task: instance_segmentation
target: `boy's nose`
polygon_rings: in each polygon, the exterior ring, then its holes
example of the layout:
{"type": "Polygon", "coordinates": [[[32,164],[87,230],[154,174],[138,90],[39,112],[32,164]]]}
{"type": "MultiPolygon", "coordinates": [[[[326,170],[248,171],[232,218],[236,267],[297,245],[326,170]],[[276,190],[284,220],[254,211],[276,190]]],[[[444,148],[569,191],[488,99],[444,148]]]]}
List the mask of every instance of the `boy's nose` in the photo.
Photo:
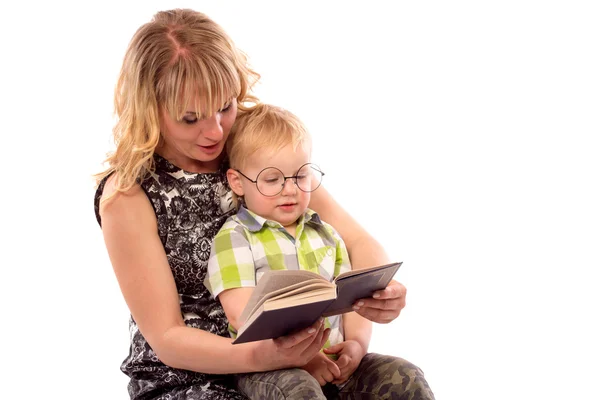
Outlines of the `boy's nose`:
{"type": "Polygon", "coordinates": [[[292,195],[296,193],[296,185],[293,179],[294,178],[289,178],[285,180],[284,185],[282,192],[284,194],[292,195]]]}

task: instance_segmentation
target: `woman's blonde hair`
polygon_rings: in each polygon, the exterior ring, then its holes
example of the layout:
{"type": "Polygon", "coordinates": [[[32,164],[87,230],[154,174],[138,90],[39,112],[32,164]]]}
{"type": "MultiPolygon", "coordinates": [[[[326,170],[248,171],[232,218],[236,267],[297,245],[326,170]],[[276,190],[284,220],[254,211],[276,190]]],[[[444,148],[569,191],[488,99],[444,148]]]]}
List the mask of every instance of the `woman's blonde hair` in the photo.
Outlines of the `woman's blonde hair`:
{"type": "Polygon", "coordinates": [[[236,48],[233,42],[221,27],[202,13],[186,9],[177,9],[155,13],[151,21],[141,26],[134,35],[126,52],[115,91],[114,103],[117,122],[113,129],[116,150],[107,156],[108,169],[94,176],[98,183],[112,172],[116,174],[116,189],[123,192],[128,190],[137,182],[142,180],[154,169],[153,154],[160,140],[159,110],[163,107],[173,119],[180,119],[185,112],[184,107],[194,100],[198,115],[211,116],[235,97],[240,111],[247,109],[247,105],[256,103],[257,99],[251,94],[251,89],[261,76],[249,68],[246,56],[236,48]]]}
{"type": "Polygon", "coordinates": [[[240,112],[231,130],[226,146],[231,168],[240,169],[244,167],[248,159],[259,150],[262,152],[273,153],[291,144],[295,150],[299,145],[310,154],[312,145],[310,134],[300,119],[292,113],[282,108],[267,104],[259,104],[240,112]]]}

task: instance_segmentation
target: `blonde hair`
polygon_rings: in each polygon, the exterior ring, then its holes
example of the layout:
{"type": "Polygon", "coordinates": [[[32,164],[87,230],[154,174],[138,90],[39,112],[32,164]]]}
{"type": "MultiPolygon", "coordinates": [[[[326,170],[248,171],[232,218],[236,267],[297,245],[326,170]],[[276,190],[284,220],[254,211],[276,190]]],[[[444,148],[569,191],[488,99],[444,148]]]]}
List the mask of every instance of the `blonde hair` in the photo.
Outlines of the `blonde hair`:
{"type": "Polygon", "coordinates": [[[258,101],[251,93],[251,89],[261,76],[249,68],[246,56],[236,48],[233,42],[221,27],[202,13],[187,9],[177,9],[155,13],[151,21],[141,26],[134,35],[126,52],[115,91],[114,104],[117,121],[112,131],[117,150],[108,155],[105,161],[109,166],[105,171],[96,175],[97,184],[108,175],[116,173],[116,191],[126,192],[135,184],[141,182],[154,168],[153,156],[160,139],[159,109],[163,107],[173,119],[181,119],[185,106],[199,97],[195,104],[197,115],[210,116],[222,108],[227,102],[236,97],[240,111],[247,109],[247,105],[258,101]]]}
{"type": "Polygon", "coordinates": [[[258,104],[253,107],[240,112],[231,130],[226,146],[231,168],[240,169],[244,167],[248,159],[258,151],[265,151],[271,154],[291,144],[295,151],[299,145],[310,154],[312,145],[310,134],[300,119],[292,113],[282,108],[267,104],[258,104]]]}

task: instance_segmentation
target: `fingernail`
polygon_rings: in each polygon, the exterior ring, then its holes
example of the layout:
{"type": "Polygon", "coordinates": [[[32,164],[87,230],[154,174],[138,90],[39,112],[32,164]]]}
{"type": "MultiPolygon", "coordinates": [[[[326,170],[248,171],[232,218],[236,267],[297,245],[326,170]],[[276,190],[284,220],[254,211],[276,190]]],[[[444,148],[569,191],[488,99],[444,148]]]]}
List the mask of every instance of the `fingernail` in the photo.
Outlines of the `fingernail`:
{"type": "Polygon", "coordinates": [[[381,294],[377,293],[373,295],[373,298],[378,298],[381,296],[379,295],[381,294]]]}
{"type": "Polygon", "coordinates": [[[358,307],[362,307],[364,305],[364,301],[359,301],[357,304],[358,307]]]}
{"type": "Polygon", "coordinates": [[[355,310],[359,310],[361,308],[357,306],[353,306],[354,311],[355,310]]]}
{"type": "Polygon", "coordinates": [[[317,331],[315,330],[317,329],[312,328],[311,327],[308,331],[309,334],[311,334],[317,331]]]}

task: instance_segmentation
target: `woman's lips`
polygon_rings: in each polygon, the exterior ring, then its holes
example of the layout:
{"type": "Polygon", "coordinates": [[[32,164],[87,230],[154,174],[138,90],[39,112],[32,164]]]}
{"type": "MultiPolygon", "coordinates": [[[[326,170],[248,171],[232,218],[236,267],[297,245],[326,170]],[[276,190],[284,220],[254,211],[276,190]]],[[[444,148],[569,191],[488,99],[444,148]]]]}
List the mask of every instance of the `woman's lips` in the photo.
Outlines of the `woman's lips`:
{"type": "Polygon", "coordinates": [[[199,145],[197,146],[199,147],[206,153],[213,153],[219,150],[219,145],[218,143],[216,144],[207,146],[199,145]]]}

